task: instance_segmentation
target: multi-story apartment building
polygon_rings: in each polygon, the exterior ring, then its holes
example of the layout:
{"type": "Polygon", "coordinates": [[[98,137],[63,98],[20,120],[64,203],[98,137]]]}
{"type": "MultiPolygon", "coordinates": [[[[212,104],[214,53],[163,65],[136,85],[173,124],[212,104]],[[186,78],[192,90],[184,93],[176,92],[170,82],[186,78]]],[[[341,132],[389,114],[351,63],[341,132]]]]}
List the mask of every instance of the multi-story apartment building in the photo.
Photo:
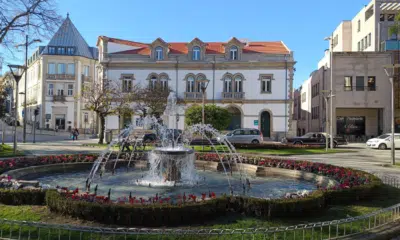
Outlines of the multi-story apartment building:
{"type": "Polygon", "coordinates": [[[392,55],[384,52],[386,43],[393,37],[388,34],[389,27],[394,24],[394,18],[400,9],[400,0],[373,0],[366,6],[351,20],[341,22],[338,27],[334,30],[330,39],[329,50],[325,51],[325,55],[318,64],[318,68],[305,83],[312,89],[308,97],[311,105],[302,109],[311,119],[307,124],[300,119],[297,125],[306,127],[300,130],[309,131],[326,131],[326,120],[331,119],[326,117],[326,110],[330,111],[330,98],[328,102],[328,110],[323,95],[328,95],[330,90],[335,95],[332,99],[333,109],[333,135],[347,135],[349,139],[370,137],[390,130],[390,108],[391,104],[390,93],[391,88],[388,77],[384,71],[384,66],[392,63],[392,55]],[[331,89],[331,71],[333,67],[333,88],[331,89]],[[331,64],[330,55],[333,51],[333,63],[331,64]]]}
{"type": "MultiPolygon", "coordinates": [[[[40,108],[36,126],[43,128],[66,130],[76,127],[80,129],[95,129],[95,124],[96,120],[93,114],[89,111],[85,110],[80,100],[77,97],[82,89],[83,83],[92,81],[96,73],[95,68],[98,55],[97,48],[89,47],[84,39],[71,21],[68,15],[47,46],[39,46],[28,60],[27,79],[27,88],[25,91],[25,76],[22,77],[19,86],[19,91],[26,93],[27,105],[27,123],[32,124],[34,117],[34,109],[40,108]]],[[[17,94],[19,98],[18,115],[20,120],[23,120],[24,110],[24,96],[21,94],[17,94]]]]}
{"type": "MultiPolygon", "coordinates": [[[[202,95],[197,81],[206,79],[210,81],[206,90],[206,104],[212,103],[227,108],[233,115],[230,126],[231,129],[243,127],[260,129],[265,138],[279,139],[291,131],[291,115],[292,101],[291,97],[294,66],[293,52],[281,41],[273,42],[247,42],[233,38],[226,42],[204,42],[197,38],[189,42],[166,42],[160,38],[151,43],[142,43],[101,36],[98,40],[99,58],[101,69],[100,80],[117,81],[130,81],[132,85],[138,84],[143,87],[152,86],[159,82],[162,86],[169,86],[181,100],[178,127],[184,129],[184,112],[187,107],[193,104],[201,104],[202,95]]],[[[118,116],[109,116],[106,121],[106,128],[111,129],[118,129],[118,116]]],[[[135,122],[139,116],[128,116],[127,121],[135,122]]],[[[175,128],[175,121],[167,121],[171,127],[175,128]]]]}

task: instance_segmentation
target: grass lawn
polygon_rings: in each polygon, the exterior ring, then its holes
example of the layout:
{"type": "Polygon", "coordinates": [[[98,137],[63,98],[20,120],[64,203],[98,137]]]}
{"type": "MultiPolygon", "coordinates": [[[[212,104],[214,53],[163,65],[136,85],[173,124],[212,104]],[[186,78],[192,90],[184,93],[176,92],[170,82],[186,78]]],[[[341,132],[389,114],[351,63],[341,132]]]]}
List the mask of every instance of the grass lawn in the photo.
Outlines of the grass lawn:
{"type": "MultiPolygon", "coordinates": [[[[384,186],[379,194],[375,197],[365,201],[361,201],[351,205],[339,205],[333,206],[323,211],[319,211],[312,215],[302,216],[295,218],[284,218],[269,220],[252,217],[247,217],[240,214],[230,214],[227,216],[223,216],[198,226],[191,225],[191,227],[200,227],[218,229],[230,229],[261,228],[292,225],[323,221],[327,221],[358,216],[373,212],[380,209],[394,205],[400,202],[400,190],[389,186],[384,186]]],[[[80,220],[66,216],[57,215],[52,213],[44,206],[14,206],[0,205],[0,218],[6,218],[10,220],[17,220],[36,221],[60,224],[72,224],[84,226],[106,226],[91,222],[80,220]]],[[[338,231],[340,235],[346,230],[347,233],[351,231],[355,232],[368,225],[368,221],[359,221],[352,224],[343,225],[339,225],[338,231]]],[[[15,226],[13,227],[2,223],[0,227],[4,236],[9,236],[10,229],[13,236],[17,236],[19,229],[15,226]]],[[[38,235],[38,229],[30,227],[22,227],[22,235],[31,235],[31,239],[36,239],[38,235]]],[[[322,233],[320,228],[313,233],[314,239],[321,239],[321,233],[325,240],[329,234],[329,228],[327,226],[323,228],[322,233]]],[[[49,230],[45,228],[41,228],[41,233],[47,240],[47,235],[51,235],[51,239],[57,239],[58,230],[49,230]]],[[[143,235],[138,239],[158,239],[158,236],[143,235]]],[[[274,239],[272,235],[266,238],[260,234],[251,239],[274,239]]],[[[311,228],[305,231],[306,239],[311,239],[311,228]]],[[[229,236],[229,239],[242,239],[240,235],[229,236]]],[[[336,225],[331,230],[331,235],[335,237],[336,231],[336,225]]],[[[65,238],[69,233],[66,231],[61,231],[65,238]]],[[[381,215],[382,218],[390,216],[390,213],[381,215]]],[[[174,235],[170,237],[165,237],[162,239],[174,239],[174,235]]],[[[276,239],[283,239],[281,235],[277,234],[276,239]]],[[[72,236],[77,236],[78,233],[71,232],[72,236]]],[[[298,230],[298,234],[302,234],[302,230],[298,230]]],[[[124,239],[124,235],[117,239],[124,239]]],[[[196,239],[189,236],[187,239],[196,239]]],[[[204,239],[210,239],[205,236],[204,239]]]]}
{"type": "Polygon", "coordinates": [[[5,145],[0,145],[0,158],[3,157],[9,157],[18,156],[22,156],[24,155],[23,152],[17,150],[16,154],[14,156],[13,148],[12,146],[4,144],[5,145]]]}
{"type": "MultiPolygon", "coordinates": [[[[294,148],[292,149],[279,149],[281,150],[273,149],[235,149],[240,153],[256,154],[275,155],[297,155],[318,154],[326,154],[339,153],[352,152],[348,150],[334,149],[332,150],[330,149],[326,152],[325,148],[310,149],[300,148],[294,148]]],[[[195,151],[199,152],[203,152],[203,146],[194,146],[195,151]]],[[[204,146],[204,151],[206,152],[212,151],[215,149],[210,146],[204,146]]],[[[221,146],[216,146],[216,151],[220,152],[228,151],[221,146]]]]}

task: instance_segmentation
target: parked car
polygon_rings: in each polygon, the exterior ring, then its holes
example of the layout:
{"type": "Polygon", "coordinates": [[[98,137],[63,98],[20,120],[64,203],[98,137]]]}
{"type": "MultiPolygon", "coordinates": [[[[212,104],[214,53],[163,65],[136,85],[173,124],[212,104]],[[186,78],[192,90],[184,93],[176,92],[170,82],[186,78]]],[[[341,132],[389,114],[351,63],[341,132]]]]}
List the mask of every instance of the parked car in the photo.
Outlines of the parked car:
{"type": "MultiPolygon", "coordinates": [[[[375,138],[370,139],[366,142],[366,146],[371,148],[374,149],[378,149],[383,150],[389,148],[391,148],[391,138],[392,134],[391,133],[387,133],[379,136],[375,138]]],[[[394,137],[395,148],[400,148],[400,134],[395,132],[394,137]]]]}
{"type": "Polygon", "coordinates": [[[141,137],[143,138],[141,138],[144,143],[148,143],[157,141],[158,139],[157,140],[157,135],[154,133],[146,133],[141,137]]]}
{"type": "MultiPolygon", "coordinates": [[[[298,137],[289,138],[285,138],[281,141],[284,143],[292,144],[297,145],[319,145],[321,146],[326,145],[326,137],[328,137],[328,144],[330,144],[330,135],[326,133],[322,132],[309,132],[302,136],[298,137]]],[[[348,144],[347,140],[343,137],[334,137],[333,140],[333,146],[336,147],[340,145],[346,145],[348,144]]]]}
{"type": "Polygon", "coordinates": [[[170,140],[172,140],[172,138],[175,142],[177,139],[179,143],[182,139],[182,135],[183,131],[179,129],[166,129],[166,134],[165,132],[166,136],[165,137],[170,140]]]}
{"type": "MultiPolygon", "coordinates": [[[[237,129],[230,132],[224,136],[224,139],[226,139],[232,143],[253,144],[258,144],[263,142],[263,138],[262,134],[258,129],[244,128],[242,129],[237,129]]],[[[223,141],[223,139],[217,139],[219,142],[223,141]]]]}

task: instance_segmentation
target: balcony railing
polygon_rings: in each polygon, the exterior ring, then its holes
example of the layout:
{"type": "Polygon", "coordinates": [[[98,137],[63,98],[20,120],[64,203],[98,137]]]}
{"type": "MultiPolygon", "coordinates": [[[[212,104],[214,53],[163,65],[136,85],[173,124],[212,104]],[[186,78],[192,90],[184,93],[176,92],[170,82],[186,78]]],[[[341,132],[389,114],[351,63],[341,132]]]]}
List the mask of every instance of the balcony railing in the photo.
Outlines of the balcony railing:
{"type": "Polygon", "coordinates": [[[62,80],[74,80],[75,78],[75,74],[47,74],[47,79],[62,80]]]}
{"type": "Polygon", "coordinates": [[[243,92],[223,92],[222,94],[222,98],[225,99],[237,100],[241,100],[245,98],[245,93],[243,92]]]}
{"type": "Polygon", "coordinates": [[[185,92],[184,97],[187,100],[201,100],[203,96],[202,92],[185,92]]]}
{"type": "Polygon", "coordinates": [[[53,97],[53,101],[56,102],[65,102],[65,96],[63,95],[54,95],[53,97]]]}
{"type": "Polygon", "coordinates": [[[377,87],[375,86],[344,86],[344,91],[355,91],[353,90],[358,91],[376,91],[377,89],[377,87]]]}

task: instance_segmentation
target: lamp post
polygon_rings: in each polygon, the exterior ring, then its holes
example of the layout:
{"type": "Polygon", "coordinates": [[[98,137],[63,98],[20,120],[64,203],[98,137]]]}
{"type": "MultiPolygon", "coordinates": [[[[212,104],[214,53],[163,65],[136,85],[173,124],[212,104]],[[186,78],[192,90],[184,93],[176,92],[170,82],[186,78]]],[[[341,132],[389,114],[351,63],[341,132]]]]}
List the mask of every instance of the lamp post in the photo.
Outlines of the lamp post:
{"type": "Polygon", "coordinates": [[[395,128],[395,124],[394,117],[395,119],[394,104],[394,81],[393,77],[394,73],[394,69],[400,67],[400,64],[390,64],[392,65],[388,65],[384,66],[384,70],[386,74],[389,78],[389,80],[391,84],[391,160],[393,165],[395,165],[395,147],[394,138],[395,128]],[[388,71],[388,69],[392,69],[390,70],[388,71]]]}
{"type": "Polygon", "coordinates": [[[16,154],[17,144],[17,122],[18,102],[18,95],[17,97],[18,91],[19,82],[21,79],[23,74],[26,69],[26,67],[25,66],[17,65],[8,65],[12,74],[15,80],[16,84],[16,88],[15,95],[16,95],[14,117],[14,139],[13,150],[14,154],[16,154]]]}
{"type": "MultiPolygon", "coordinates": [[[[211,80],[205,79],[201,80],[198,81],[198,82],[200,85],[202,93],[202,124],[204,128],[205,122],[205,92],[207,88],[210,81],[211,80]]],[[[203,141],[202,148],[204,153],[204,148],[203,135],[202,137],[202,143],[203,141]]]]}
{"type": "MultiPolygon", "coordinates": [[[[332,102],[332,98],[335,97],[330,90],[323,90],[320,92],[324,93],[328,93],[328,95],[327,96],[323,95],[323,96],[325,103],[326,115],[325,120],[326,118],[325,125],[326,125],[325,128],[326,133],[325,137],[326,145],[326,153],[328,150],[328,142],[329,144],[328,136],[329,138],[328,130],[332,125],[332,117],[329,121],[328,118],[329,115],[328,110],[328,99],[331,99],[331,103],[332,102]]],[[[329,135],[332,136],[332,133],[329,135]]]]}
{"type": "MultiPolygon", "coordinates": [[[[37,42],[41,42],[41,40],[39,39],[35,39],[30,42],[28,40],[28,34],[26,34],[25,42],[26,43],[17,45],[16,47],[25,46],[25,64],[26,68],[25,79],[24,88],[25,86],[25,92],[27,91],[27,77],[28,59],[28,47],[32,44],[37,42]]],[[[26,141],[26,128],[27,116],[26,111],[27,113],[26,104],[26,95],[25,93],[24,99],[24,107],[23,126],[23,143],[27,142],[26,141]]]]}
{"type": "MultiPolygon", "coordinates": [[[[333,32],[332,35],[329,37],[324,38],[324,40],[329,41],[330,41],[330,92],[331,96],[333,93],[333,32]]],[[[330,147],[332,150],[334,145],[333,138],[333,101],[330,101],[330,141],[330,147]]]]}

